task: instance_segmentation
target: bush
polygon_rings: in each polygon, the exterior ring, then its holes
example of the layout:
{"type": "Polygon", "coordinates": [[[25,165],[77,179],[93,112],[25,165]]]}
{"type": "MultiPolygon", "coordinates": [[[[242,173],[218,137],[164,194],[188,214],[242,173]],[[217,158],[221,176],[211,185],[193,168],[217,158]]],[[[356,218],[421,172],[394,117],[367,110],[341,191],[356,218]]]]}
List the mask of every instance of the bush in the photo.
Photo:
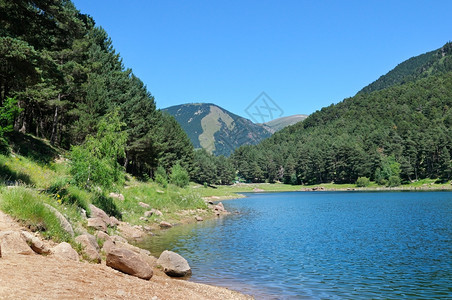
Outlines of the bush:
{"type": "Polygon", "coordinates": [[[168,178],[167,174],[165,170],[162,166],[159,166],[156,171],[155,174],[155,182],[157,183],[164,188],[166,188],[168,184],[168,178]]]}
{"type": "Polygon", "coordinates": [[[356,182],[357,187],[366,187],[370,185],[370,179],[366,177],[359,177],[356,182]]]}
{"type": "Polygon", "coordinates": [[[171,172],[170,179],[171,177],[171,183],[175,184],[177,186],[182,188],[188,186],[189,182],[189,176],[187,171],[178,163],[172,167],[171,172]]]}
{"type": "Polygon", "coordinates": [[[399,177],[397,176],[392,176],[390,177],[389,178],[387,184],[388,187],[393,187],[400,186],[401,182],[399,177]]]}

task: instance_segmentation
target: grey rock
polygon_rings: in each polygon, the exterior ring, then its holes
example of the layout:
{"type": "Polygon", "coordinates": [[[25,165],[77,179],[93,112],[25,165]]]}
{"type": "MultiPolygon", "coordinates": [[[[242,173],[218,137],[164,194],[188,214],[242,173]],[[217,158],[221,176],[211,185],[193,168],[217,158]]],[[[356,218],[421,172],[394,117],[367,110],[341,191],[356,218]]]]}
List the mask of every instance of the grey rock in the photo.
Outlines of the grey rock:
{"type": "Polygon", "coordinates": [[[46,206],[58,219],[63,229],[73,237],[74,235],[74,231],[71,225],[63,215],[56,209],[50,205],[45,203],[44,202],[44,206],[46,206]]]}
{"type": "Polygon", "coordinates": [[[191,269],[187,261],[183,257],[176,253],[171,251],[165,250],[160,256],[157,261],[157,265],[160,265],[165,273],[170,276],[177,277],[181,277],[191,275],[191,269]]]}
{"type": "Polygon", "coordinates": [[[148,208],[151,206],[149,204],[142,202],[137,203],[142,207],[144,208],[148,208]]]}
{"type": "Polygon", "coordinates": [[[107,226],[112,226],[110,218],[103,210],[91,204],[89,205],[91,212],[91,217],[94,218],[100,218],[104,221],[107,226]]]}
{"type": "Polygon", "coordinates": [[[162,228],[171,228],[172,226],[173,225],[165,221],[161,221],[163,222],[160,222],[159,226],[162,228]]]}
{"type": "Polygon", "coordinates": [[[125,199],[123,194],[117,193],[113,193],[113,192],[109,194],[109,197],[117,199],[121,201],[124,201],[125,199]]]}

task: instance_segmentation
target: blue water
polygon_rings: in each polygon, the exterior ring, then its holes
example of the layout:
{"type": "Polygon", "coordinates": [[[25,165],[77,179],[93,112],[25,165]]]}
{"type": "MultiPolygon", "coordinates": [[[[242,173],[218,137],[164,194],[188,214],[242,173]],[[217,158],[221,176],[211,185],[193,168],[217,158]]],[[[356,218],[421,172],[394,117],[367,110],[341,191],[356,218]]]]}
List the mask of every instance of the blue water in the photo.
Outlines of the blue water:
{"type": "Polygon", "coordinates": [[[227,217],[188,226],[177,227],[160,236],[152,238],[146,246],[157,255],[165,249],[171,249],[188,259],[193,271],[192,281],[224,286],[252,295],[259,299],[368,299],[375,298],[452,299],[452,192],[382,192],[378,193],[352,192],[295,192],[289,193],[251,194],[246,198],[222,202],[228,210],[241,212],[227,217]]]}

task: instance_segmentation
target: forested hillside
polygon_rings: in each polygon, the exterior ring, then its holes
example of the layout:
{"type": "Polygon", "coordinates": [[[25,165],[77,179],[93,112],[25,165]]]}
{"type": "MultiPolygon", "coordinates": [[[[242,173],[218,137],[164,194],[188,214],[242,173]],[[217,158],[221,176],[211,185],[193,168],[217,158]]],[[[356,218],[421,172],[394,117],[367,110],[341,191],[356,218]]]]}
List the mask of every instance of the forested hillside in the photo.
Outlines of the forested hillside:
{"type": "Polygon", "coordinates": [[[372,83],[362,89],[359,93],[369,93],[373,91],[380,90],[394,85],[398,85],[424,78],[428,76],[446,72],[452,69],[452,43],[448,43],[437,50],[431,51],[426,53],[409,59],[399,64],[395,68],[372,83]]]}
{"type": "Polygon", "coordinates": [[[305,121],[284,129],[256,146],[245,146],[236,150],[232,158],[239,172],[246,180],[256,182],[281,180],[288,183],[299,184],[314,184],[327,182],[346,183],[355,183],[359,177],[366,177],[381,184],[398,185],[402,181],[407,181],[423,178],[433,178],[450,179],[452,172],[451,154],[452,146],[452,83],[451,44],[449,43],[435,53],[441,53],[440,65],[442,69],[424,78],[417,79],[417,68],[405,74],[403,78],[412,78],[405,83],[397,81],[384,84],[390,87],[368,93],[363,92],[338,104],[326,107],[309,116],[305,121]]]}
{"type": "Polygon", "coordinates": [[[108,113],[118,112],[120,119],[120,130],[127,137],[122,162],[129,172],[140,175],[145,174],[152,176],[154,171],[159,165],[168,170],[178,162],[189,171],[193,171],[193,147],[186,135],[174,119],[156,109],[154,98],[140,80],[128,69],[123,65],[121,57],[116,52],[108,35],[102,28],[95,26],[95,22],[90,16],[80,13],[69,0],[43,0],[39,1],[25,0],[0,0],[0,140],[3,150],[8,147],[7,142],[1,137],[11,134],[12,129],[23,134],[30,134],[47,139],[54,145],[68,149],[73,145],[81,144],[87,136],[96,134],[100,119],[108,113]]]}

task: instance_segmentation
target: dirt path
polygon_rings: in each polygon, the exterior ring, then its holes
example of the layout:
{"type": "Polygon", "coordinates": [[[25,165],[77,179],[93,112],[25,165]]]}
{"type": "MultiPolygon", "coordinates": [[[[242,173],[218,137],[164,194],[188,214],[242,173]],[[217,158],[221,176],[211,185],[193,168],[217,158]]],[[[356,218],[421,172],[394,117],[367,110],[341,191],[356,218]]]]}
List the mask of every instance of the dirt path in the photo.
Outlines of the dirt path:
{"type": "MultiPolygon", "coordinates": [[[[236,292],[223,288],[205,285],[169,278],[158,269],[154,269],[154,275],[149,282],[135,277],[123,274],[104,265],[62,260],[53,256],[36,255],[16,255],[5,257],[0,257],[0,299],[150,299],[154,300],[161,299],[194,299],[198,300],[209,299],[251,299],[236,292]]],[[[9,230],[20,230],[21,226],[11,218],[0,211],[0,231],[9,230]]]]}

